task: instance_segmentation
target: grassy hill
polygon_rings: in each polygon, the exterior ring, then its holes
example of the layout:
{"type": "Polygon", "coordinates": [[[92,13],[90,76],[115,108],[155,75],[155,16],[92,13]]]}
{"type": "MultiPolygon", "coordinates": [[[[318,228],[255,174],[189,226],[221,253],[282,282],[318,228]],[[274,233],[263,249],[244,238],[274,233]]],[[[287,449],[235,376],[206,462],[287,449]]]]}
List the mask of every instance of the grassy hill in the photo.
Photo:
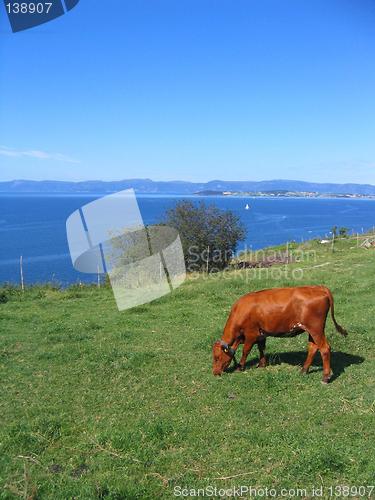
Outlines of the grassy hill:
{"type": "Polygon", "coordinates": [[[62,291],[46,287],[32,287],[23,293],[14,289],[0,289],[1,379],[0,472],[1,498],[150,498],[172,498],[177,487],[202,488],[208,485],[224,488],[242,485],[273,488],[307,488],[306,498],[311,498],[311,488],[323,486],[327,495],[329,486],[374,484],[375,460],[373,449],[375,438],[374,414],[375,360],[375,249],[357,248],[354,240],[338,242],[334,254],[329,246],[311,242],[297,249],[305,251],[300,262],[267,269],[250,269],[224,273],[210,278],[202,276],[190,279],[172,294],[150,304],[119,313],[109,288],[75,287],[62,291]],[[319,354],[309,375],[301,377],[298,366],[304,361],[307,335],[290,339],[268,339],[267,344],[269,367],[256,370],[257,349],[252,350],[247,371],[214,378],[211,373],[211,344],[219,337],[232,303],[241,295],[251,290],[296,284],[326,284],[334,293],[336,318],[349,332],[347,339],[337,335],[329,318],[326,331],[333,349],[332,362],[335,378],[328,386],[321,385],[321,363],[319,354]]]}

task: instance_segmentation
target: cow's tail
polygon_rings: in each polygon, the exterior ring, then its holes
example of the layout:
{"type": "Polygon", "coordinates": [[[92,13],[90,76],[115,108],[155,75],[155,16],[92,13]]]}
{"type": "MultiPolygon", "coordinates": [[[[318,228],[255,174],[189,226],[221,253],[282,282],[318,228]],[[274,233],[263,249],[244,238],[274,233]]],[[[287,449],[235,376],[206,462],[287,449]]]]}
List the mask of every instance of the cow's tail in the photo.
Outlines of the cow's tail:
{"type": "Polygon", "coordinates": [[[336,329],[341,335],[346,336],[348,335],[348,332],[338,323],[337,322],[334,315],[334,301],[333,296],[331,292],[328,288],[326,288],[330,304],[331,314],[332,319],[335,327],[336,329]]]}

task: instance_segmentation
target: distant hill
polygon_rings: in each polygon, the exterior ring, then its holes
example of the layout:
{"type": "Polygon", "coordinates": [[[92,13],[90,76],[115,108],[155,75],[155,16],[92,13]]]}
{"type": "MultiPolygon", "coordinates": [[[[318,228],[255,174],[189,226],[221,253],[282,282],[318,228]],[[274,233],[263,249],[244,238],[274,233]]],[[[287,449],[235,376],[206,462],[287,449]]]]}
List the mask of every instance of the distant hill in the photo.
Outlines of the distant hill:
{"type": "Polygon", "coordinates": [[[134,188],[136,192],[146,194],[193,194],[199,192],[221,192],[225,191],[248,192],[261,192],[280,190],[300,192],[315,192],[325,194],[346,194],[375,195],[375,186],[367,184],[351,184],[317,183],[293,180],[243,181],[232,181],[214,180],[204,183],[198,183],[182,181],[154,181],[150,179],[130,179],[126,180],[105,182],[97,180],[78,182],[17,180],[4,182],[0,182],[0,192],[5,193],[104,193],[110,193],[130,188],[134,188]]]}

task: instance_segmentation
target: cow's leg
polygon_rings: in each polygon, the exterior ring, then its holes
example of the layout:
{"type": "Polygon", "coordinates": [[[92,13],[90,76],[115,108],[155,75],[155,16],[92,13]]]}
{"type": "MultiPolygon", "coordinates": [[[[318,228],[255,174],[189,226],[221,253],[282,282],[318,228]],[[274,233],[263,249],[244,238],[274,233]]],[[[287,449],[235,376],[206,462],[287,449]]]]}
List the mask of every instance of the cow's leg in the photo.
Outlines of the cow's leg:
{"type": "Polygon", "coordinates": [[[301,370],[301,373],[305,373],[307,374],[311,365],[315,355],[318,349],[318,347],[315,343],[311,335],[309,335],[308,352],[308,354],[304,364],[301,370]]]}
{"type": "Polygon", "coordinates": [[[266,340],[264,339],[257,341],[260,358],[259,359],[258,367],[266,367],[267,365],[267,363],[265,355],[265,350],[266,340]]]}
{"type": "Polygon", "coordinates": [[[330,381],[332,374],[330,362],[331,348],[324,335],[324,340],[319,349],[321,353],[323,361],[323,383],[327,383],[330,381]]]}
{"type": "Polygon", "coordinates": [[[245,339],[245,341],[243,347],[242,355],[239,363],[237,367],[237,371],[242,371],[245,369],[246,361],[247,357],[251,350],[251,349],[255,342],[255,340],[251,339],[252,340],[245,339]]]}
{"type": "Polygon", "coordinates": [[[330,381],[332,373],[330,363],[330,355],[331,349],[329,344],[325,336],[324,331],[315,330],[308,330],[319,350],[321,354],[323,363],[323,378],[322,382],[327,383],[330,381]]]}

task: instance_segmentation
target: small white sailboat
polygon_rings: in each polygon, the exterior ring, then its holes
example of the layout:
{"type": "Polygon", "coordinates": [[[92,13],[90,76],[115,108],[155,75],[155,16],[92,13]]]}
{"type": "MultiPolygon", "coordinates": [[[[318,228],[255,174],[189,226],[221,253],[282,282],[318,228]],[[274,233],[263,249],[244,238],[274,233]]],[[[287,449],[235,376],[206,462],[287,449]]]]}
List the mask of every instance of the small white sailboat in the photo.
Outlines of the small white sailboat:
{"type": "Polygon", "coordinates": [[[249,204],[246,204],[245,209],[247,210],[251,209],[250,208],[249,204]]]}

